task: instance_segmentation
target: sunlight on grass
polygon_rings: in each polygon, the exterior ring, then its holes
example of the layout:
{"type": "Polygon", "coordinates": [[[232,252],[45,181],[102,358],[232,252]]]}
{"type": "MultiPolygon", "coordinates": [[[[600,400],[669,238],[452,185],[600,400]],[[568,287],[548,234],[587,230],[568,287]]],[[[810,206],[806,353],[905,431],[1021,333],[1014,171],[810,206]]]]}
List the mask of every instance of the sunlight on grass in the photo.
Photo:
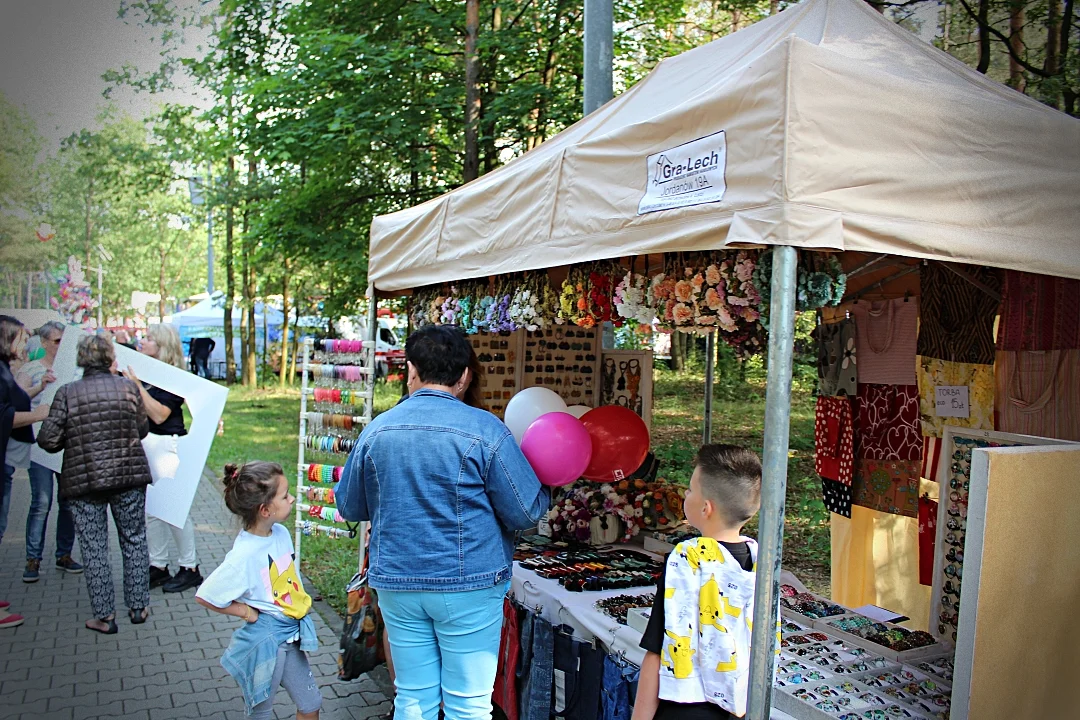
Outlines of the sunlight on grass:
{"type": "MultiPolygon", "coordinates": [[[[829,594],[829,515],[820,498],[820,482],[813,469],[814,400],[810,382],[797,374],[791,400],[791,433],[785,530],[784,566],[797,574],[811,590],[829,594]]],[[[298,388],[257,390],[236,387],[231,388],[224,416],[225,435],[215,438],[207,463],[219,477],[225,463],[264,460],[280,463],[295,489],[300,392],[298,388]]],[[[661,462],[660,475],[671,481],[687,483],[692,469],[692,459],[701,442],[704,406],[704,373],[693,369],[680,375],[659,366],[654,374],[653,450],[661,462]]],[[[714,390],[712,441],[741,444],[761,452],[765,392],[764,369],[758,361],[747,364],[745,382],[734,373],[718,373],[714,390]]],[[[357,570],[357,541],[304,537],[302,544],[302,570],[336,611],[345,611],[344,585],[357,570]]],[[[376,384],[375,414],[393,407],[403,392],[400,383],[376,384]]],[[[756,517],[747,527],[748,534],[757,535],[756,517]]],[[[337,456],[333,462],[344,464],[345,457],[337,456]]]]}

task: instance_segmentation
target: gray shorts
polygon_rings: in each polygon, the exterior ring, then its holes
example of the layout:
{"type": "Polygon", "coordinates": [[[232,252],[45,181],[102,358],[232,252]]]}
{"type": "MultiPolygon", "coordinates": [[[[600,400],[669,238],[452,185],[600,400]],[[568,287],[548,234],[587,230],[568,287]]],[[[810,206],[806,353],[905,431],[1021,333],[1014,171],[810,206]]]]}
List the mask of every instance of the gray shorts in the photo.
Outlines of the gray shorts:
{"type": "Polygon", "coordinates": [[[282,643],[278,649],[277,661],[272,679],[270,698],[255,706],[250,717],[254,720],[270,720],[273,716],[273,703],[278,687],[284,686],[299,713],[308,714],[320,709],[322,704],[322,697],[311,671],[306,655],[299,647],[298,642],[282,643]]]}

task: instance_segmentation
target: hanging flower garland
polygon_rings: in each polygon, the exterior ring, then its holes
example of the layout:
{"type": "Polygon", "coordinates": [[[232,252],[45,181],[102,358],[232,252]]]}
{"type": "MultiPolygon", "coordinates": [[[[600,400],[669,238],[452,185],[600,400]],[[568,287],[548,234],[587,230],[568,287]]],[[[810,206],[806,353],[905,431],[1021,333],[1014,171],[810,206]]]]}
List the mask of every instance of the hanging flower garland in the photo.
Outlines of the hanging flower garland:
{"type": "Polygon", "coordinates": [[[451,284],[448,294],[442,298],[443,301],[440,306],[439,324],[448,325],[456,325],[459,320],[461,312],[461,307],[459,297],[457,296],[458,288],[451,284]]]}
{"type": "Polygon", "coordinates": [[[559,298],[560,308],[556,322],[572,323],[581,327],[590,328],[604,322],[612,321],[616,326],[621,326],[622,320],[614,311],[612,296],[615,284],[612,279],[622,275],[622,268],[615,262],[599,262],[572,267],[562,286],[559,298]]]}
{"type": "Polygon", "coordinates": [[[517,326],[533,333],[548,324],[544,314],[543,301],[543,285],[549,285],[545,271],[542,273],[527,273],[525,277],[512,296],[508,312],[510,320],[517,326]]]}
{"type": "Polygon", "coordinates": [[[409,317],[413,330],[418,329],[435,323],[431,317],[431,308],[434,301],[438,294],[437,288],[425,287],[415,289],[410,301],[409,317]]]}
{"type": "Polygon", "coordinates": [[[676,302],[674,298],[674,292],[676,281],[673,275],[667,272],[663,272],[654,276],[649,284],[646,297],[646,302],[662,325],[670,329],[674,325],[673,313],[676,302]]]}
{"type": "MultiPolygon", "coordinates": [[[[835,253],[826,254],[810,252],[800,252],[797,268],[796,303],[796,311],[805,311],[814,310],[827,306],[836,306],[840,304],[845,293],[847,277],[835,253]]],[[[763,317],[762,322],[767,328],[769,299],[771,289],[772,259],[772,250],[768,249],[761,254],[755,273],[755,282],[760,289],[759,309],[763,317]]]]}
{"type": "Polygon", "coordinates": [[[619,316],[649,326],[657,316],[648,300],[649,279],[645,276],[631,271],[626,273],[615,289],[614,298],[615,308],[619,316]]]}

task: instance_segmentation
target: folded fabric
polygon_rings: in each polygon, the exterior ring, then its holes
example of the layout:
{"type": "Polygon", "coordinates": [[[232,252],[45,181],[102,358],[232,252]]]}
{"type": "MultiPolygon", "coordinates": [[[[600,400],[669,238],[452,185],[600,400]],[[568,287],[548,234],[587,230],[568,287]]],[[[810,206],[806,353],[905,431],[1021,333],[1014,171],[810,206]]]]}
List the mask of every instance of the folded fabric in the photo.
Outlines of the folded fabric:
{"type": "Polygon", "coordinates": [[[998,351],[1038,351],[1080,349],[1080,280],[1064,278],[1007,270],[1005,274],[997,347],[998,351]]]}
{"type": "Polygon", "coordinates": [[[1080,350],[1054,350],[1048,352],[998,351],[995,367],[995,391],[998,399],[996,427],[1000,431],[1080,442],[1080,350]]]}
{"type": "Polygon", "coordinates": [[[941,437],[945,425],[975,429],[994,430],[994,372],[993,365],[957,363],[920,356],[919,371],[920,414],[922,434],[926,436],[941,437]],[[969,417],[940,417],[936,415],[935,388],[940,386],[968,386],[969,417]]]}
{"type": "MultiPolygon", "coordinates": [[[[917,351],[920,356],[955,362],[989,364],[993,362],[995,349],[993,328],[1000,301],[957,274],[940,262],[930,261],[921,270],[920,320],[917,351]]],[[[961,267],[962,272],[991,290],[998,291],[1001,285],[1000,271],[992,268],[965,265],[961,267]]]]}
{"type": "Polygon", "coordinates": [[[854,504],[883,512],[917,518],[920,460],[893,461],[861,460],[856,463],[856,471],[852,491],[854,504]]]}
{"type": "Polygon", "coordinates": [[[838,322],[819,325],[814,332],[818,342],[818,352],[819,394],[823,396],[855,395],[857,391],[856,369],[857,365],[856,328],[855,321],[849,318],[838,322]]]}
{"type": "Polygon", "coordinates": [[[853,416],[850,399],[843,397],[819,397],[817,401],[815,427],[815,471],[821,476],[851,486],[854,467],[854,437],[853,416]]]}
{"type": "Polygon", "coordinates": [[[821,478],[823,503],[830,512],[850,518],[852,511],[852,487],[830,479],[821,478]]]}
{"type": "Polygon", "coordinates": [[[856,323],[857,371],[858,383],[912,385],[916,384],[916,353],[919,306],[917,298],[898,298],[893,300],[873,301],[858,301],[851,306],[850,312],[856,323]]]}
{"type": "Polygon", "coordinates": [[[857,412],[855,439],[855,457],[861,459],[892,460],[921,460],[923,443],[919,425],[919,388],[915,385],[885,385],[860,383],[856,402],[857,412]]]}

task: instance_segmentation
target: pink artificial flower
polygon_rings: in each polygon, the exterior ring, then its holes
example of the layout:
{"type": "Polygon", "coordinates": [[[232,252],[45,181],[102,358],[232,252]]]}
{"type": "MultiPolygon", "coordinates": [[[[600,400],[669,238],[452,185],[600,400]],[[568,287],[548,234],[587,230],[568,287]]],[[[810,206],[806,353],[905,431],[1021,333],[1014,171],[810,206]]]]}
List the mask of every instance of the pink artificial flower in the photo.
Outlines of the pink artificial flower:
{"type": "Polygon", "coordinates": [[[696,273],[691,280],[691,284],[692,284],[695,291],[700,292],[705,280],[701,273],[696,273]]]}
{"type": "Polygon", "coordinates": [[[711,288],[705,292],[705,303],[712,311],[718,311],[723,305],[723,301],[717,293],[715,289],[711,288]]]}
{"type": "Polygon", "coordinates": [[[681,281],[675,284],[675,297],[680,303],[684,303],[690,301],[693,295],[694,288],[690,281],[681,281]]]}
{"type": "Polygon", "coordinates": [[[690,322],[693,316],[692,310],[686,305],[682,303],[678,303],[674,307],[672,314],[673,319],[676,324],[685,324],[690,322]]]}
{"type": "Polygon", "coordinates": [[[707,266],[705,277],[707,283],[713,286],[717,285],[722,279],[719,270],[715,264],[707,266]]]}

